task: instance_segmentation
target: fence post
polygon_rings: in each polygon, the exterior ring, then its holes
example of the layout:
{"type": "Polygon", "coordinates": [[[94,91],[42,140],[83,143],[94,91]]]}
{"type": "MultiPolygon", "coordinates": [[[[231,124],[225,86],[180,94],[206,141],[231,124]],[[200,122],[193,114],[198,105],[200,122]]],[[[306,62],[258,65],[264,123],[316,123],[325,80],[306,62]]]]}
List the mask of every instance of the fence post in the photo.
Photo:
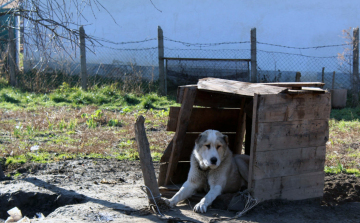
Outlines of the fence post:
{"type": "Polygon", "coordinates": [[[251,81],[252,83],[256,83],[257,81],[257,60],[256,43],[256,28],[252,28],[251,31],[251,81]]]}
{"type": "Polygon", "coordinates": [[[324,83],[324,73],[325,67],[323,67],[322,70],[322,83],[324,83]]]}
{"type": "Polygon", "coordinates": [[[301,72],[296,72],[296,76],[295,81],[297,82],[301,82],[301,72]]]}
{"type": "Polygon", "coordinates": [[[358,27],[353,30],[353,100],[352,104],[354,108],[355,107],[359,104],[359,90],[358,92],[359,86],[358,87],[359,81],[359,27],[358,27]]]}
{"type": "Polygon", "coordinates": [[[82,25],[79,29],[80,41],[80,50],[81,68],[81,86],[83,90],[87,90],[87,77],[86,60],[86,56],[85,39],[85,31],[82,25]]]}
{"type": "Polygon", "coordinates": [[[19,72],[20,70],[20,55],[21,51],[20,53],[21,41],[21,34],[20,27],[21,23],[20,16],[16,16],[15,18],[16,24],[16,66],[18,69],[19,72]]]}
{"type": "Polygon", "coordinates": [[[159,68],[159,93],[164,96],[165,95],[167,95],[167,91],[166,87],[167,85],[166,80],[167,82],[166,78],[164,66],[164,46],[163,35],[163,31],[159,25],[158,27],[158,50],[159,68]]]}
{"type": "Polygon", "coordinates": [[[13,29],[10,24],[9,29],[9,51],[8,62],[9,66],[10,78],[10,85],[14,87],[16,86],[16,58],[14,34],[14,29],[13,29]]]}

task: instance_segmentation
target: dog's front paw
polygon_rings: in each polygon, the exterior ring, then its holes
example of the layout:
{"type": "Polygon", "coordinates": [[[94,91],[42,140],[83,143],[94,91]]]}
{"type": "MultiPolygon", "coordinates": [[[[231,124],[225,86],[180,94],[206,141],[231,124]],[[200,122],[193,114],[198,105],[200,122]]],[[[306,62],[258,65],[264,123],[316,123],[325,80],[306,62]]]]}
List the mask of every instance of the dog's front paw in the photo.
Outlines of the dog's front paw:
{"type": "Polygon", "coordinates": [[[172,208],[176,206],[176,204],[174,204],[174,201],[173,203],[171,199],[163,198],[163,199],[168,206],[172,208]]]}
{"type": "Polygon", "coordinates": [[[194,212],[196,212],[205,213],[207,210],[207,204],[206,206],[203,202],[199,202],[199,203],[195,205],[194,210],[193,208],[194,212]]]}

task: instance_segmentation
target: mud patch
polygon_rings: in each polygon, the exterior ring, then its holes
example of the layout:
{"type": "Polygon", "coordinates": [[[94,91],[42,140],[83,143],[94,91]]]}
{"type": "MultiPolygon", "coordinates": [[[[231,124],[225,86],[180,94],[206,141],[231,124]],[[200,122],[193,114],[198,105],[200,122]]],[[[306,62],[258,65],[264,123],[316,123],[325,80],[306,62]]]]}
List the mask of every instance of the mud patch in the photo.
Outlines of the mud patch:
{"type": "Polygon", "coordinates": [[[329,175],[325,177],[325,184],[324,189],[323,204],[327,205],[332,206],[340,204],[343,204],[347,202],[360,202],[360,178],[353,175],[345,174],[339,174],[337,175],[329,175]]]}
{"type": "Polygon", "coordinates": [[[0,218],[5,219],[8,217],[7,211],[14,207],[18,207],[22,212],[24,216],[32,217],[36,215],[36,213],[42,213],[46,216],[55,210],[56,208],[71,204],[77,204],[81,203],[85,200],[81,195],[77,196],[69,196],[58,194],[43,193],[33,192],[28,192],[19,191],[9,194],[10,193],[0,194],[0,218]]]}

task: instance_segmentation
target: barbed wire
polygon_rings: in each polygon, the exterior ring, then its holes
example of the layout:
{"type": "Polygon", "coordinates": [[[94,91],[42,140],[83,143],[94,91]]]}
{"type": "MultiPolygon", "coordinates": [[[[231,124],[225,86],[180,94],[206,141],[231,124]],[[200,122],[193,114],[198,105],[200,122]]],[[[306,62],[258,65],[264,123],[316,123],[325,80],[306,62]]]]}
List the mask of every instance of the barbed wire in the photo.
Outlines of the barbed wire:
{"type": "Polygon", "coordinates": [[[175,40],[165,37],[164,36],[164,40],[166,40],[172,42],[179,43],[189,47],[190,46],[202,47],[206,47],[222,45],[235,44],[239,44],[250,43],[250,41],[231,42],[227,42],[211,43],[191,43],[175,40]]]}
{"type": "Polygon", "coordinates": [[[348,44],[342,44],[326,45],[321,46],[307,47],[294,47],[281,45],[268,43],[260,42],[257,41],[256,43],[258,44],[274,46],[279,47],[294,49],[303,49],[301,50],[310,49],[316,49],[323,48],[336,47],[350,45],[348,44]]]}
{"type": "Polygon", "coordinates": [[[137,41],[133,41],[121,42],[116,42],[112,41],[102,38],[98,38],[94,36],[90,35],[87,35],[87,37],[90,37],[97,40],[99,42],[103,42],[110,43],[115,45],[119,45],[132,44],[148,42],[150,41],[157,40],[157,38],[146,39],[137,41]]]}
{"type": "Polygon", "coordinates": [[[260,50],[256,50],[259,52],[273,53],[280,54],[293,55],[306,57],[311,58],[338,58],[338,56],[313,56],[305,55],[297,53],[290,53],[282,52],[272,51],[260,50]]]}
{"type": "Polygon", "coordinates": [[[158,47],[154,47],[140,48],[118,48],[106,46],[93,46],[96,48],[105,48],[115,50],[122,51],[120,50],[129,51],[138,51],[149,50],[158,49],[158,47]]]}

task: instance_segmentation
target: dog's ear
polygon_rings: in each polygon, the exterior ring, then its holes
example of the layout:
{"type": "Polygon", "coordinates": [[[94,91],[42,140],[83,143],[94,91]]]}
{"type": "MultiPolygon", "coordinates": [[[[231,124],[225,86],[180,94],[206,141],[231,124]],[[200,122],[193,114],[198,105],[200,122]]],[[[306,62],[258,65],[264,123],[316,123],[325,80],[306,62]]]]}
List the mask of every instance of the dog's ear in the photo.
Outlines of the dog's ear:
{"type": "Polygon", "coordinates": [[[227,145],[229,145],[228,135],[227,137],[227,135],[223,135],[223,138],[227,145]]]}
{"type": "Polygon", "coordinates": [[[195,141],[196,144],[199,144],[201,139],[203,135],[203,133],[199,134],[199,135],[195,141]]]}

